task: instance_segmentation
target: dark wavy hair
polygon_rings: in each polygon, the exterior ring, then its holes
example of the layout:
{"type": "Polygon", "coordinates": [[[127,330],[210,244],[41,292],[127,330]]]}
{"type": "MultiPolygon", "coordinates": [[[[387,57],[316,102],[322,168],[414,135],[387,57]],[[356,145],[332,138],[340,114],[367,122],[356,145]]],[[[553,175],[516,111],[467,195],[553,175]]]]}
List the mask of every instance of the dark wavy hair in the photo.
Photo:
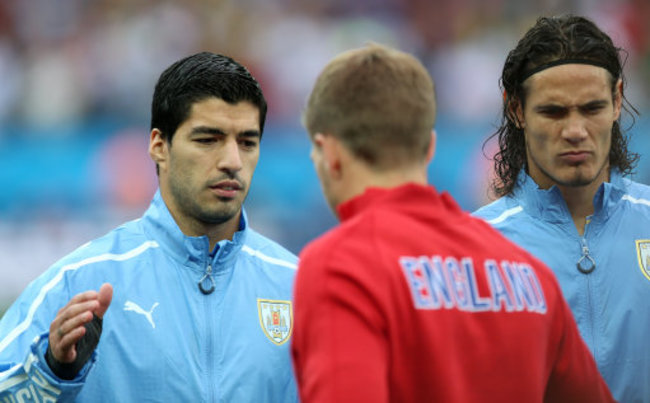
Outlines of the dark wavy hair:
{"type": "Polygon", "coordinates": [[[235,104],[241,101],[247,101],[259,108],[259,126],[260,134],[263,132],[267,110],[267,104],[260,85],[245,67],[230,57],[209,52],[200,52],[177,61],[162,72],[155,86],[152,102],[151,113],[151,129],[158,128],[170,144],[177,129],[189,116],[192,105],[210,97],[218,98],[228,103],[235,104]]]}
{"type": "MultiPolygon", "coordinates": [[[[518,128],[511,110],[519,102],[523,109],[526,99],[526,89],[523,83],[536,69],[559,60],[578,60],[603,67],[611,74],[612,95],[620,78],[625,86],[621,54],[626,54],[624,49],[615,46],[609,36],[602,31],[591,21],[583,17],[571,15],[565,15],[554,17],[540,17],[535,24],[524,36],[507,56],[500,80],[500,87],[504,94],[503,108],[500,126],[496,132],[487,139],[486,144],[491,138],[498,137],[499,150],[494,157],[494,165],[496,177],[492,185],[492,190],[497,197],[508,195],[514,190],[519,173],[526,163],[526,150],[523,129],[518,128]]],[[[612,138],[609,156],[610,166],[616,168],[625,175],[632,173],[639,157],[637,153],[631,153],[628,149],[628,139],[620,129],[620,118],[612,126],[612,138]]],[[[623,109],[632,116],[631,126],[634,122],[634,115],[639,113],[623,95],[623,109]]]]}

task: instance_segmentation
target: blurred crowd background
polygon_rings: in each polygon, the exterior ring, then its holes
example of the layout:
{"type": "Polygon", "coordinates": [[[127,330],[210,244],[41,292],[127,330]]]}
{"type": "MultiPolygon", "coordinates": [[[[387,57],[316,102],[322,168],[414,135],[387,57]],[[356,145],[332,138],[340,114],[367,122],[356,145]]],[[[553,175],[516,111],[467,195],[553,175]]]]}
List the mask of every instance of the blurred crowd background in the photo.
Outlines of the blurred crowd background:
{"type": "Polygon", "coordinates": [[[484,142],[499,123],[501,103],[498,80],[506,54],[538,16],[572,12],[590,17],[611,35],[616,44],[629,50],[625,68],[628,81],[625,94],[641,113],[630,131],[632,148],[643,156],[633,179],[650,184],[650,0],[642,0],[202,0],[0,0],[0,313],[32,279],[65,254],[125,221],[141,216],[157,187],[154,166],[148,157],[149,111],[153,85],[164,68],[181,57],[204,50],[226,54],[245,64],[260,82],[270,103],[260,161],[246,205],[253,227],[298,253],[306,243],[336,222],[326,206],[309,159],[309,141],[300,124],[300,114],[307,95],[320,69],[338,52],[372,41],[388,44],[418,55],[436,80],[439,105],[437,155],[430,169],[430,181],[440,190],[449,191],[465,209],[472,210],[489,200],[490,160],[495,145],[484,142]]]}

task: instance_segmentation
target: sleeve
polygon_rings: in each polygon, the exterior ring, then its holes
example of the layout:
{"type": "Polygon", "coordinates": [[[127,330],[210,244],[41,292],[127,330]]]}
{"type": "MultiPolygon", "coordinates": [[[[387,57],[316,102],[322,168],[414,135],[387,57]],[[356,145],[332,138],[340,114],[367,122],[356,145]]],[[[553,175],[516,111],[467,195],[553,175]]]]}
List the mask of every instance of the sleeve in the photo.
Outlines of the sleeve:
{"type": "Polygon", "coordinates": [[[387,347],[384,316],[380,313],[368,279],[354,272],[355,263],[329,260],[316,253],[308,251],[301,257],[296,279],[295,296],[296,327],[292,342],[292,352],[301,402],[349,402],[362,403],[367,402],[380,403],[389,401],[387,347]]]}
{"type": "Polygon", "coordinates": [[[557,306],[558,311],[554,322],[561,332],[559,344],[547,387],[544,402],[582,402],[586,403],[615,402],[608,387],[598,370],[596,363],[581,336],[569,307],[562,296],[559,286],[555,283],[557,292],[560,297],[557,306]]]}
{"type": "Polygon", "coordinates": [[[74,379],[67,381],[57,378],[46,363],[45,354],[48,346],[49,326],[58,311],[69,299],[61,278],[56,276],[50,277],[47,272],[28,286],[0,320],[0,401],[19,401],[72,402],[79,392],[88,373],[96,359],[96,353],[93,353],[90,359],[74,379]]]}

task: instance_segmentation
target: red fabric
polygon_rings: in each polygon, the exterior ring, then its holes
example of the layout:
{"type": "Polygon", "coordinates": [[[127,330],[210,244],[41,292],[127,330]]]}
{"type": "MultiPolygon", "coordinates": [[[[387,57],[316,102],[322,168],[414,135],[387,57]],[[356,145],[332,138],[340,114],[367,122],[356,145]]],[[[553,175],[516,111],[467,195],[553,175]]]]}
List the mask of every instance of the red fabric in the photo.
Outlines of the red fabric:
{"type": "Polygon", "coordinates": [[[295,289],[295,327],[292,339],[292,353],[302,402],[536,402],[600,402],[613,400],[578,332],[569,309],[550,270],[522,249],[515,246],[482,221],[460,210],[451,197],[439,194],[431,187],[409,184],[391,190],[373,189],[339,207],[342,224],[307,246],[301,254],[295,289]],[[448,299],[426,279],[435,277],[433,272],[441,274],[449,292],[448,299]],[[432,302],[437,291],[438,305],[432,302]]]}

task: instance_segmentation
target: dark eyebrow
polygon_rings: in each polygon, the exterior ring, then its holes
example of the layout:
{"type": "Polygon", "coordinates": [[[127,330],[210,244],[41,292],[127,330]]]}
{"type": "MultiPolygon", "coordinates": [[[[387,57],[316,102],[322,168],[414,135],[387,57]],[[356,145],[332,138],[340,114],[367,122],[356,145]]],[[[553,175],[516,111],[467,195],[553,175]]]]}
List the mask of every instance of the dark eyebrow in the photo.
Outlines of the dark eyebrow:
{"type": "Polygon", "coordinates": [[[259,131],[255,130],[246,130],[248,131],[240,132],[238,135],[238,137],[261,137],[261,133],[259,131]]]}
{"type": "MultiPolygon", "coordinates": [[[[200,134],[221,135],[227,134],[222,130],[216,127],[202,126],[198,126],[191,129],[190,135],[200,134]]],[[[261,137],[260,131],[254,130],[247,130],[237,134],[238,137],[261,137]]]]}
{"type": "MultiPolygon", "coordinates": [[[[566,106],[557,104],[550,103],[548,104],[544,104],[535,106],[534,109],[537,112],[550,112],[548,111],[557,112],[562,111],[568,109],[566,106]]],[[[597,99],[578,106],[578,108],[582,109],[587,108],[602,107],[608,104],[608,100],[597,99]]]]}
{"type": "Polygon", "coordinates": [[[219,135],[223,135],[225,134],[221,129],[214,127],[202,126],[198,126],[193,128],[192,129],[190,133],[191,134],[206,134],[219,135]]]}
{"type": "Polygon", "coordinates": [[[588,107],[586,108],[593,107],[600,107],[605,106],[609,103],[608,102],[607,100],[595,100],[593,101],[588,102],[585,104],[580,106],[581,108],[588,107]]]}
{"type": "Polygon", "coordinates": [[[546,112],[553,111],[557,112],[562,111],[567,109],[567,107],[561,105],[555,104],[545,104],[541,105],[538,105],[533,108],[537,112],[546,112]]]}

